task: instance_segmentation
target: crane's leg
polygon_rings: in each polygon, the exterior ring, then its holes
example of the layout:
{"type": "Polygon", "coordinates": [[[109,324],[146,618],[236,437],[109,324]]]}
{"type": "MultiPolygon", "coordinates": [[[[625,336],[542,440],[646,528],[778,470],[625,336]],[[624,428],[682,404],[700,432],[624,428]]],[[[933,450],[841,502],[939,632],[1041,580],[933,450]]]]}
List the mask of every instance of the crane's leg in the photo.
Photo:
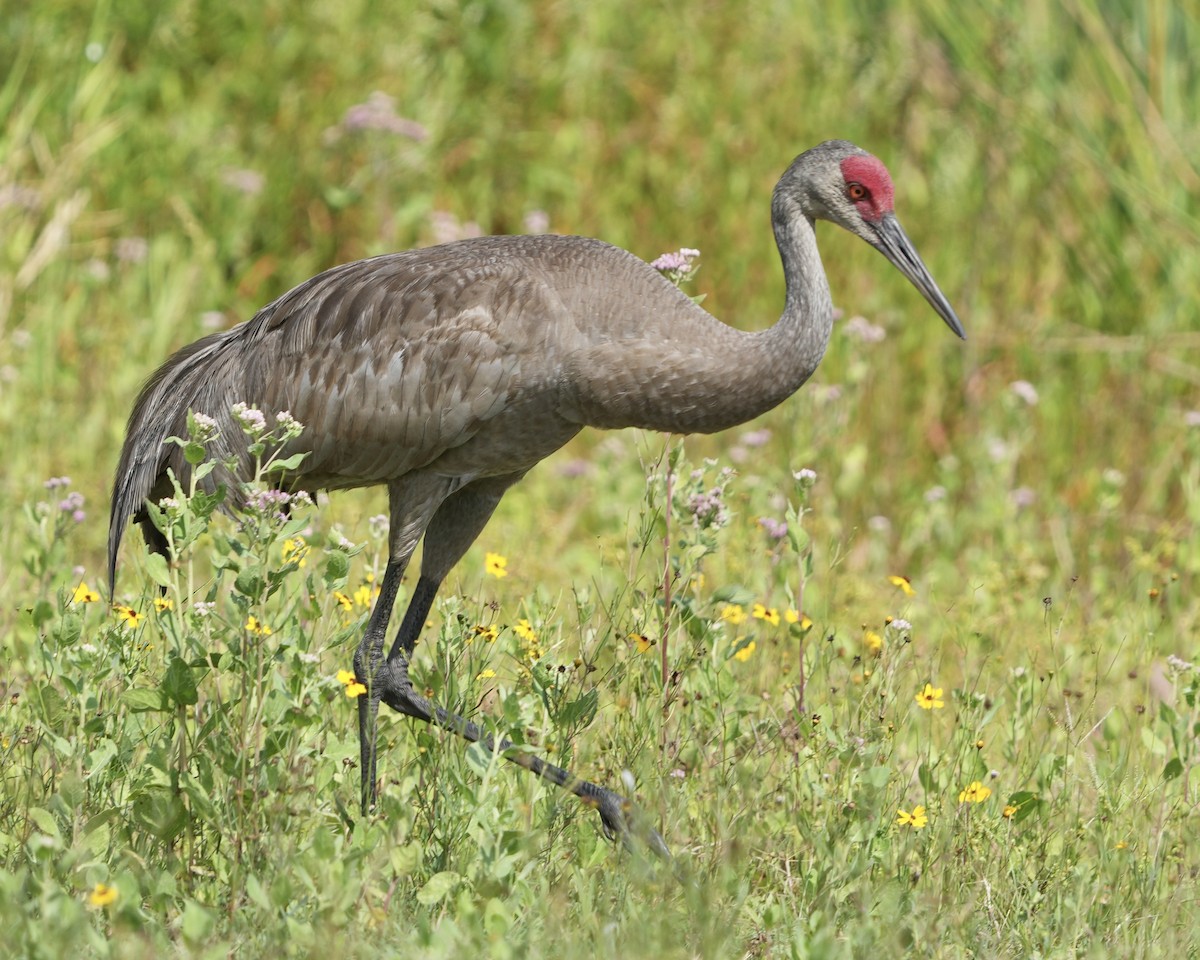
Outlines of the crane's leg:
{"type": "MultiPolygon", "coordinates": [[[[390,516],[389,560],[363,637],[353,658],[357,680],[366,686],[368,692],[358,698],[360,748],[361,804],[365,815],[374,804],[376,797],[376,753],[378,713],[386,677],[383,647],[401,580],[417,544],[438,508],[452,491],[452,480],[415,474],[389,486],[390,516]]],[[[415,628],[418,633],[437,589],[427,595],[419,585],[404,619],[406,624],[419,615],[421,622],[415,628]]]]}
{"type": "MultiPolygon", "coordinates": [[[[628,844],[635,836],[661,857],[671,857],[662,838],[628,800],[603,787],[598,786],[519,748],[505,738],[497,742],[475,723],[450,712],[418,695],[409,680],[408,663],[441,581],[478,536],[504,493],[522,474],[479,480],[448,497],[430,521],[426,535],[421,574],[387,661],[376,669],[377,687],[382,701],[401,713],[444,728],[472,742],[482,742],[489,750],[501,752],[508,760],[575,794],[586,804],[598,809],[609,838],[618,836],[628,844]]],[[[388,604],[386,574],[378,605],[388,604]]],[[[372,788],[375,782],[374,754],[372,750],[370,775],[372,788]]]]}

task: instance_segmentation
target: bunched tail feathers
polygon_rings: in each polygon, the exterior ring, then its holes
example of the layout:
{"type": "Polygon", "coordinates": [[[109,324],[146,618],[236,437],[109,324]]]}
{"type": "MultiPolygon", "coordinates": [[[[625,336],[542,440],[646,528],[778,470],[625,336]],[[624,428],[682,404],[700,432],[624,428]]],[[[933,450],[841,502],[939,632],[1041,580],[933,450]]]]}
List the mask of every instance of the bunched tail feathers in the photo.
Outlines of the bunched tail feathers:
{"type": "Polygon", "coordinates": [[[114,594],[118,553],[126,528],[131,520],[138,520],[150,549],[165,555],[167,547],[165,538],[154,526],[144,508],[147,499],[170,495],[168,469],[184,483],[187,467],[179,446],[165,443],[168,437],[186,435],[188,409],[228,416],[229,407],[227,378],[222,377],[221,350],[232,338],[236,328],[206,337],[178,351],[155,372],[140,392],[130,416],[113,487],[108,542],[108,578],[110,597],[114,594]]]}

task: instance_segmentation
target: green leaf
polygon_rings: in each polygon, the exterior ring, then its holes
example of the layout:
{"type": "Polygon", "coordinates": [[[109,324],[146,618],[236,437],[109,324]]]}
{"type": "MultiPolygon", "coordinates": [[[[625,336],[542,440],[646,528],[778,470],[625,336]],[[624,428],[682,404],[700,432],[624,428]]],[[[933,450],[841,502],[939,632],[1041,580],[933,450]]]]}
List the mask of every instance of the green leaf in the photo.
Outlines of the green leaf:
{"type": "Polygon", "coordinates": [[[568,728],[580,728],[585,727],[591,723],[595,716],[598,704],[598,691],[593,688],[577,699],[571,701],[563,706],[559,711],[556,721],[558,726],[568,728]]]}
{"type": "Polygon", "coordinates": [[[755,599],[755,594],[746,587],[739,585],[728,585],[719,588],[713,592],[712,597],[713,601],[745,606],[752,604],[755,599]]]}
{"type": "Polygon", "coordinates": [[[82,845],[94,856],[99,857],[107,851],[111,840],[111,828],[107,822],[102,822],[88,831],[82,839],[82,845]]]}
{"type": "Polygon", "coordinates": [[[462,879],[458,873],[451,871],[443,871],[433,875],[425,885],[416,895],[417,901],[423,905],[428,906],[438,903],[442,900],[458,886],[462,879]]]}
{"type": "Polygon", "coordinates": [[[473,742],[466,748],[466,757],[468,764],[476,774],[482,777],[487,773],[490,767],[493,755],[491,751],[482,742],[473,742]]]}
{"type": "Polygon", "coordinates": [[[167,710],[169,707],[161,690],[145,688],[129,688],[122,693],[120,699],[122,704],[130,711],[135,713],[167,710]]]}
{"type": "Polygon", "coordinates": [[[325,577],[327,584],[343,581],[348,574],[350,565],[348,554],[341,550],[331,550],[327,553],[325,569],[325,577]]]}
{"type": "Polygon", "coordinates": [[[101,738],[96,748],[89,753],[86,765],[88,771],[85,776],[88,781],[103,771],[117,755],[117,749],[113,741],[107,738],[101,738]]]}
{"type": "Polygon", "coordinates": [[[235,580],[235,590],[252,599],[258,599],[264,588],[264,580],[256,570],[243,570],[235,580]]]}
{"type": "Polygon", "coordinates": [[[1169,761],[1163,769],[1162,776],[1165,781],[1170,781],[1180,776],[1183,772],[1183,764],[1180,757],[1176,756],[1169,761]]]}
{"type": "Polygon", "coordinates": [[[192,670],[185,661],[175,655],[171,661],[163,678],[162,688],[165,695],[177,704],[183,706],[194,705],[198,699],[198,693],[194,675],[192,670]]]}
{"type": "Polygon", "coordinates": [[[145,564],[146,572],[155,583],[162,587],[168,587],[170,583],[169,567],[165,557],[157,553],[148,553],[145,558],[145,564]]]}
{"type": "Polygon", "coordinates": [[[48,810],[38,807],[31,807],[28,812],[28,817],[41,832],[56,839],[61,840],[61,832],[57,822],[54,817],[48,810]]]}
{"type": "Polygon", "coordinates": [[[38,628],[42,627],[54,617],[56,612],[54,606],[48,601],[43,599],[36,602],[30,612],[33,625],[38,628]]]}
{"type": "Polygon", "coordinates": [[[938,793],[935,778],[927,763],[922,763],[918,769],[918,780],[928,795],[938,793]]]}
{"type": "Polygon", "coordinates": [[[393,871],[399,876],[404,876],[412,873],[421,867],[423,857],[422,846],[416,841],[412,841],[406,844],[392,848],[389,854],[389,860],[393,871]]]}
{"type": "Polygon", "coordinates": [[[1008,805],[1017,808],[1011,819],[1013,823],[1019,823],[1037,812],[1042,803],[1037,794],[1029,791],[1019,791],[1012,794],[1008,800],[1008,805]]]}
{"type": "Polygon", "coordinates": [[[267,467],[267,473],[278,473],[293,470],[300,465],[304,458],[308,456],[308,452],[300,452],[289,457],[277,459],[271,462],[267,467]]]}
{"type": "Polygon", "coordinates": [[[184,446],[184,456],[187,463],[193,466],[201,464],[206,459],[206,452],[205,447],[201,444],[193,442],[187,442],[184,446]]]}
{"type": "Polygon", "coordinates": [[[246,878],[245,888],[247,894],[257,905],[270,914],[275,914],[275,909],[267,893],[255,875],[249,874],[246,878]]]}
{"type": "Polygon", "coordinates": [[[196,944],[206,941],[214,925],[214,919],[210,911],[195,901],[189,899],[184,908],[181,918],[181,930],[185,939],[190,942],[196,944]]]}

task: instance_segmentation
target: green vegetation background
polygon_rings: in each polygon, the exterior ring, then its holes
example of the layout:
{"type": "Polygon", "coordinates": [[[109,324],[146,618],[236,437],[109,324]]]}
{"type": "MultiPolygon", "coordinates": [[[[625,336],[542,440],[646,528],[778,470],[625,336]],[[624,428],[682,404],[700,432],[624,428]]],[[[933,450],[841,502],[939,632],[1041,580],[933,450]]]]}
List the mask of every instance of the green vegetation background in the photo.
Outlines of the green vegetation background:
{"type": "MultiPolygon", "coordinates": [[[[1197,703],[1200,494],[1200,65],[1196,3],[873,1],[796,4],[523,1],[95,4],[48,0],[6,8],[0,40],[0,512],[0,746],[0,915],[15,956],[291,953],[486,955],[859,956],[871,949],[948,956],[1196,955],[1197,703]],[[392,800],[375,822],[354,822],[354,711],[328,677],[348,662],[360,621],[306,634],[293,747],[312,750],[288,801],[261,817],[225,796],[183,803],[197,833],[162,825],[177,803],[134,781],[138,765],[161,771],[163,792],[196,773],[169,746],[193,736],[200,713],[133,710],[127,688],[157,689],[169,668],[154,620],[134,640],[100,610],[71,602],[80,579],[100,588],[108,486],[136,389],[170,350],[240,319],[311,274],[339,262],[472,232],[519,233],[534,225],[603,238],[647,258],[684,245],[704,251],[696,288],[715,315],[750,330],[778,315],[783,283],[769,228],[769,190],[795,153],[836,136],[879,154],[896,177],[898,214],[969,331],[962,345],[874,251],[827,226],[818,233],[836,304],[887,334],[843,322],[813,383],[747,430],[687,442],[687,460],[733,466],[729,524],[675,564],[693,579],[694,629],[670,636],[694,711],[662,710],[657,661],[626,641],[657,628],[663,502],[653,500],[662,437],[584,435],[512,493],[453,581],[421,653],[430,684],[474,710],[484,687],[464,676],[464,624],[531,620],[564,666],[602,646],[603,681],[579,680],[571,704],[597,692],[602,709],[580,720],[510,663],[496,722],[539,729],[590,776],[630,770],[685,867],[683,884],[602,842],[591,819],[539,784],[398,721],[389,726],[392,800]],[[722,617],[724,599],[806,611],[814,628],[737,634],[722,617]],[[772,544],[757,518],[781,518],[798,468],[816,469],[803,542],[772,544]],[[43,480],[68,475],[87,515],[64,528],[43,480]],[[920,711],[913,698],[927,681],[946,689],[947,709],[920,711]],[[506,555],[511,577],[483,579],[484,550],[506,555]],[[988,803],[955,803],[972,780],[994,784],[988,803]],[[922,831],[893,824],[918,802],[932,813],[922,831]],[[887,615],[913,622],[909,644],[882,626],[887,615]],[[82,642],[110,653],[103,671],[77,651],[82,642]],[[113,905],[88,905],[98,883],[120,892],[113,905]],[[1001,811],[1016,796],[1032,798],[1019,823],[1001,811]],[[910,577],[913,599],[885,578],[910,577]]],[[[365,518],[384,508],[379,491],[335,497],[314,522],[368,544],[351,571],[317,584],[328,610],[379,561],[365,518]]],[[[146,613],[154,596],[136,535],[129,538],[117,598],[146,613]]]]}

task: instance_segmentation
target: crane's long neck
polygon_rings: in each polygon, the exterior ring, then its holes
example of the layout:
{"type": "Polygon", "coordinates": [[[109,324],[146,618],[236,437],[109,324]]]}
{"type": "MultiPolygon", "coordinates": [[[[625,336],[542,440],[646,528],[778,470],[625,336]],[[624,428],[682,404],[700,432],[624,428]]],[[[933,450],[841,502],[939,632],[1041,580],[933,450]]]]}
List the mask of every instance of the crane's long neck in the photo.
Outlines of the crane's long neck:
{"type": "Polygon", "coordinates": [[[747,402],[758,401],[762,406],[748,414],[753,417],[772,407],[799,389],[815,371],[825,353],[832,329],[833,307],[830,291],[817,246],[813,220],[804,215],[782,216],[776,211],[774,231],[782,262],[786,285],[785,309],[778,321],[768,329],[748,336],[745,348],[747,359],[759,369],[760,391],[748,391],[747,402]]]}
{"type": "Polygon", "coordinates": [[[817,248],[812,220],[794,207],[785,211],[777,205],[773,219],[787,286],[785,308],[779,320],[769,329],[747,333],[719,321],[676,292],[664,293],[662,282],[634,261],[625,289],[629,302],[644,303],[649,309],[639,317],[620,308],[602,324],[608,335],[572,354],[564,364],[567,389],[563,413],[580,423],[603,427],[635,426],[676,433],[711,433],[745,422],[774,407],[797,390],[813,374],[829,342],[833,306],[817,248]]]}

